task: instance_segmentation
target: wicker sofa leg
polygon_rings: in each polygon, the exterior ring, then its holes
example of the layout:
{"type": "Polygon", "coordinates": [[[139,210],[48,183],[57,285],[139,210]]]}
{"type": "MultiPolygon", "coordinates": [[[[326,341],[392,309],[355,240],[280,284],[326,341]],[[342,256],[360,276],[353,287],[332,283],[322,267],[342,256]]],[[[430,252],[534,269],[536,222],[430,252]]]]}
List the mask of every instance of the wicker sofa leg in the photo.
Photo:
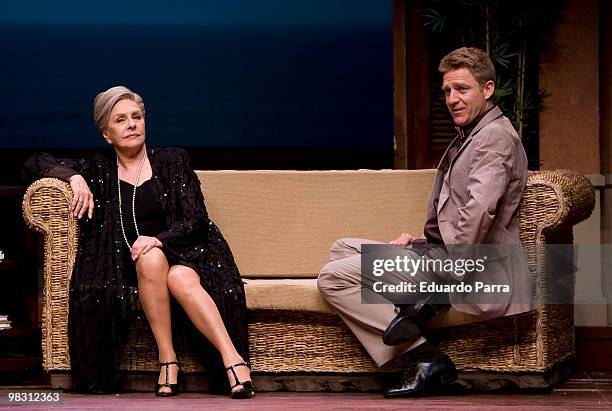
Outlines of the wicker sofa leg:
{"type": "Polygon", "coordinates": [[[56,372],[51,372],[50,377],[51,389],[56,390],[70,390],[72,387],[72,380],[70,371],[58,371],[56,372]]]}
{"type": "Polygon", "coordinates": [[[468,390],[487,391],[504,389],[548,390],[558,383],[567,379],[571,374],[573,367],[575,361],[571,358],[554,365],[547,371],[543,373],[520,372],[518,373],[502,373],[479,371],[460,371],[457,383],[462,388],[468,390]]]}

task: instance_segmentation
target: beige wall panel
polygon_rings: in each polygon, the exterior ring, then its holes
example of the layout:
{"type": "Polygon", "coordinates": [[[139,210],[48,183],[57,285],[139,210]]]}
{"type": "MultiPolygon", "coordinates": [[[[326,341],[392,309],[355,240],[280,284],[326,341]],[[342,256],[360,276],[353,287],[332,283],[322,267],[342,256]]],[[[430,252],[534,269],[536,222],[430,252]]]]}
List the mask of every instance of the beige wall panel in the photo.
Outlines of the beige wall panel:
{"type": "Polygon", "coordinates": [[[554,38],[552,48],[543,52],[541,56],[540,86],[548,95],[543,101],[543,109],[540,115],[540,157],[542,169],[568,168],[587,174],[600,174],[599,109],[599,53],[598,0],[566,0],[567,8],[561,17],[554,38]]]}

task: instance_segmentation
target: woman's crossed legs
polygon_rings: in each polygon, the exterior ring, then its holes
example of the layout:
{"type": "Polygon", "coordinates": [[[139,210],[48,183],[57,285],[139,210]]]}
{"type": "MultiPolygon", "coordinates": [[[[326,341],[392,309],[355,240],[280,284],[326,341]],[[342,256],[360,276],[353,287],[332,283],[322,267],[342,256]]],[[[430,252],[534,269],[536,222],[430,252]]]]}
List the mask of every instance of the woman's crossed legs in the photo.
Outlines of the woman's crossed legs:
{"type": "MultiPolygon", "coordinates": [[[[164,253],[158,248],[154,248],[145,254],[141,254],[136,262],[136,269],[138,276],[138,286],[141,304],[149,322],[158,347],[160,363],[177,360],[172,341],[172,336],[170,306],[170,293],[179,302],[196,328],[219,350],[225,367],[235,364],[244,362],[231,341],[216,305],[210,296],[201,285],[198,274],[191,268],[183,265],[174,265],[170,267],[164,253]]],[[[237,367],[236,372],[240,381],[250,380],[250,370],[246,367],[237,367]]],[[[169,383],[173,384],[177,382],[178,365],[170,365],[169,370],[169,383]]],[[[162,367],[158,382],[162,385],[166,380],[166,367],[162,367]]],[[[228,373],[229,382],[233,386],[236,382],[232,374],[228,373]]],[[[166,393],[171,389],[167,387],[162,387],[159,392],[166,393]]],[[[240,389],[239,385],[234,390],[240,389]]]]}

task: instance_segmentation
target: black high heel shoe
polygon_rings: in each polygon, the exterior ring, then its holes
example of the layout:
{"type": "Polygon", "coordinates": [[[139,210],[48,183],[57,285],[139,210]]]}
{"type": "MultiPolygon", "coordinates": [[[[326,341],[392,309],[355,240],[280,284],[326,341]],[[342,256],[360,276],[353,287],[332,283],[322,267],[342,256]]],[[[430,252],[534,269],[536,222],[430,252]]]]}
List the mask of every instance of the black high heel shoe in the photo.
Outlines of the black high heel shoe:
{"type": "Polygon", "coordinates": [[[242,362],[242,363],[233,364],[226,368],[226,371],[231,370],[235,381],[235,383],[230,389],[232,390],[236,387],[241,386],[242,388],[231,392],[231,399],[247,399],[251,398],[255,396],[254,387],[251,380],[249,380],[242,382],[239,379],[235,370],[236,367],[242,366],[246,367],[250,369],[250,363],[246,363],[242,362]]]}
{"type": "Polygon", "coordinates": [[[159,363],[160,366],[166,366],[166,372],[165,383],[161,384],[157,383],[155,391],[155,395],[159,397],[167,397],[174,396],[178,395],[178,372],[180,369],[178,362],[174,361],[169,362],[159,363]],[[173,384],[169,384],[169,366],[172,364],[176,364],[178,369],[177,370],[177,383],[173,384]],[[161,392],[160,389],[163,388],[169,388],[170,392],[161,392]]]}

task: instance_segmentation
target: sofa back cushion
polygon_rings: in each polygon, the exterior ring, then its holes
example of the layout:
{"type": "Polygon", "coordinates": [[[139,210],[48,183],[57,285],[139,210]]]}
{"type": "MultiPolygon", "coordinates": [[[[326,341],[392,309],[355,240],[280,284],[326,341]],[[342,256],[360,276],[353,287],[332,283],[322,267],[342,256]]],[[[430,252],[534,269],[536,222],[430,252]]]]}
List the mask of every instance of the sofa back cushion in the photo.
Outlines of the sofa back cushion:
{"type": "Polygon", "coordinates": [[[402,232],[409,232],[418,236],[422,235],[427,200],[432,186],[435,170],[359,170],[355,171],[196,171],[201,182],[209,216],[219,227],[231,247],[242,276],[251,278],[274,277],[278,278],[297,277],[314,278],[329,258],[329,249],[334,240],[345,237],[366,238],[386,242],[396,238],[402,232]]]}

